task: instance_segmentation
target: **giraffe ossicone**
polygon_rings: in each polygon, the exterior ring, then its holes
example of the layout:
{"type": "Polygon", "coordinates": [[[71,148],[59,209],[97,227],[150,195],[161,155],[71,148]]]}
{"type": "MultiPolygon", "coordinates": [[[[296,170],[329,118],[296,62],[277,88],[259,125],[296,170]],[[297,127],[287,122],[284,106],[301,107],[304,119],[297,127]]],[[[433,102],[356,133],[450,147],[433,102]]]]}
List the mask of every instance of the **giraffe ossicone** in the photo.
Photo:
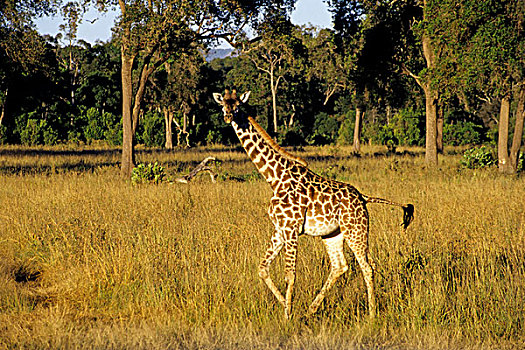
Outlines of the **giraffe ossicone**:
{"type": "Polygon", "coordinates": [[[273,192],[268,211],[269,216],[274,226],[274,231],[269,246],[259,266],[259,275],[277,299],[283,305],[285,318],[291,318],[292,298],[296,272],[297,242],[298,236],[302,234],[321,237],[330,260],[331,269],[328,278],[308,309],[308,315],[315,314],[328,292],[340,276],[346,272],[348,268],[344,253],[344,242],[350,247],[362,271],[367,288],[369,313],[374,318],[376,311],[376,305],[374,287],[374,263],[370,256],[368,244],[369,218],[366,203],[379,203],[403,207],[404,214],[402,226],[406,229],[413,219],[414,207],[410,204],[404,205],[387,200],[363,195],[352,185],[338,181],[324,178],[308,169],[306,161],[289,153],[278,145],[254,119],[243,112],[240,106],[248,100],[250,92],[245,92],[239,98],[235,89],[230,93],[227,89],[225,94],[214,93],[213,98],[222,107],[225,121],[231,124],[246,152],[258,170],[269,184],[273,192]],[[270,277],[270,265],[283,248],[285,256],[285,279],[287,286],[283,296],[270,277]]]}

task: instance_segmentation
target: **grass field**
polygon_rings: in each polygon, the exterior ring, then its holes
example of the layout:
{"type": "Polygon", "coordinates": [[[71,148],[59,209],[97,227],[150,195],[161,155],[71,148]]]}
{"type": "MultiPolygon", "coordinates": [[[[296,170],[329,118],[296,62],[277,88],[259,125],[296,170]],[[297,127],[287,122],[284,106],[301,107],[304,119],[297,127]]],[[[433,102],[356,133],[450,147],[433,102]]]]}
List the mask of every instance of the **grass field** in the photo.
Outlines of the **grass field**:
{"type": "MultiPolygon", "coordinates": [[[[160,162],[171,176],[182,176],[210,154],[221,160],[219,181],[214,185],[206,175],[200,175],[190,184],[133,185],[118,178],[119,150],[102,147],[28,148],[2,145],[0,157],[0,348],[53,348],[294,349],[456,349],[525,349],[525,177],[502,177],[495,169],[467,170],[459,168],[460,155],[452,152],[441,157],[439,170],[425,169],[422,149],[409,149],[395,155],[386,155],[382,148],[366,147],[361,157],[354,157],[346,147],[307,148],[293,152],[307,159],[312,169],[324,175],[353,183],[362,193],[415,204],[415,220],[405,233],[400,227],[402,210],[388,206],[370,205],[370,249],[378,267],[376,279],[379,314],[374,321],[367,318],[366,291],[361,273],[349,251],[345,251],[351,267],[328,295],[316,316],[306,322],[301,318],[328,275],[329,263],[320,239],[300,237],[292,321],[284,321],[282,308],[259,279],[256,271],[272,230],[266,212],[271,189],[253,173],[255,169],[241,149],[216,148],[169,152],[152,149],[138,149],[138,162],[160,162]]],[[[278,258],[271,271],[279,288],[284,288],[282,261],[278,258]]]]}

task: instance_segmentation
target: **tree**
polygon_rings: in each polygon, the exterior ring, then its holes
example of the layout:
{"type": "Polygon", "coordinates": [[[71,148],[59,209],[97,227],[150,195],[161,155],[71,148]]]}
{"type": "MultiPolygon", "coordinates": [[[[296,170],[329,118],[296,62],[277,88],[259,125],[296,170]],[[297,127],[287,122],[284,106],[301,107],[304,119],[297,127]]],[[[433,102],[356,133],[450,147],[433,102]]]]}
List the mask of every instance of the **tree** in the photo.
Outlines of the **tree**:
{"type": "MultiPolygon", "coordinates": [[[[427,0],[398,1],[394,0],[378,1],[367,0],[355,1],[334,0],[333,2],[349,3],[357,10],[361,9],[361,14],[356,18],[361,19],[365,18],[363,26],[362,41],[364,46],[357,65],[361,71],[359,75],[370,93],[383,83],[382,91],[391,90],[391,87],[384,86],[385,82],[392,80],[392,73],[401,71],[408,76],[412,77],[424,92],[426,109],[426,142],[425,161],[430,166],[437,166],[437,127],[439,95],[433,84],[431,74],[435,65],[436,57],[436,51],[429,35],[421,28],[428,19],[427,0]]],[[[356,20],[350,21],[351,28],[356,26],[356,20]]]]}
{"type": "Polygon", "coordinates": [[[432,20],[427,21],[425,30],[439,46],[440,50],[435,71],[438,78],[436,83],[440,88],[465,100],[465,96],[481,98],[487,101],[500,101],[498,128],[498,162],[500,171],[506,173],[516,173],[518,158],[523,136],[525,93],[525,4],[519,0],[486,3],[472,0],[452,1],[443,1],[429,0],[428,10],[432,20]],[[515,106],[515,123],[513,140],[509,151],[508,146],[510,113],[512,104],[515,106]]]}
{"type": "Polygon", "coordinates": [[[173,148],[172,137],[172,124],[175,123],[177,127],[177,146],[181,145],[181,136],[186,137],[186,146],[189,146],[189,133],[188,129],[189,121],[189,115],[199,96],[198,86],[200,78],[201,68],[204,63],[204,58],[201,52],[203,51],[195,49],[187,52],[178,52],[178,55],[168,60],[161,69],[151,78],[153,90],[152,104],[157,104],[164,116],[165,122],[165,147],[169,149],[173,148]],[[177,109],[181,112],[182,118],[181,124],[174,117],[177,109]]]}
{"type": "Polygon", "coordinates": [[[0,68],[0,127],[4,121],[8,99],[11,81],[16,80],[19,73],[23,70],[33,70],[40,66],[46,61],[43,57],[46,52],[45,40],[36,32],[33,20],[36,17],[49,14],[53,12],[57,5],[58,0],[45,1],[41,0],[5,0],[0,3],[0,53],[0,68]]]}
{"type": "Polygon", "coordinates": [[[337,46],[335,40],[335,36],[333,31],[328,29],[322,29],[318,31],[314,29],[306,29],[306,45],[308,49],[309,61],[309,65],[308,76],[310,80],[315,79],[319,81],[324,95],[323,105],[326,105],[331,98],[338,92],[345,90],[349,84],[349,76],[344,63],[344,58],[337,46]]]}
{"type": "Polygon", "coordinates": [[[118,5],[121,15],[115,31],[121,47],[121,58],[123,141],[121,171],[122,177],[129,177],[134,164],[134,138],[139,120],[139,115],[148,79],[170,57],[169,52],[182,50],[203,41],[216,39],[222,37],[232,42],[236,40],[244,27],[251,23],[256,23],[259,18],[258,13],[263,13],[274,6],[283,4],[289,10],[294,4],[294,0],[285,0],[277,2],[265,1],[244,1],[232,0],[219,2],[211,0],[185,1],[186,0],[144,1],[140,0],[134,1],[114,0],[107,3],[97,0],[100,9],[104,10],[109,6],[118,5]]]}
{"type": "Polygon", "coordinates": [[[334,23],[336,51],[340,54],[342,63],[341,72],[347,76],[347,91],[352,94],[356,111],[355,115],[354,132],[353,148],[355,152],[360,152],[360,142],[363,118],[366,107],[366,97],[367,82],[364,78],[364,71],[358,63],[360,53],[363,47],[364,40],[363,33],[363,20],[365,17],[364,6],[358,1],[336,0],[330,0],[329,5],[333,17],[334,23]]]}
{"type": "Polygon", "coordinates": [[[77,3],[69,0],[62,8],[62,15],[65,19],[66,23],[59,26],[60,30],[64,33],[64,37],[68,44],[68,58],[67,67],[70,77],[70,83],[71,105],[75,105],[75,92],[79,71],[79,64],[78,60],[75,60],[73,56],[73,45],[75,44],[77,35],[78,28],[82,15],[83,8],[77,3]]]}
{"type": "Polygon", "coordinates": [[[279,125],[277,107],[277,99],[279,90],[287,76],[291,77],[301,64],[305,51],[301,40],[297,35],[297,30],[289,20],[284,9],[274,9],[259,28],[260,39],[252,43],[243,52],[254,65],[266,78],[268,82],[272,102],[273,130],[276,135],[279,129],[279,125]]]}

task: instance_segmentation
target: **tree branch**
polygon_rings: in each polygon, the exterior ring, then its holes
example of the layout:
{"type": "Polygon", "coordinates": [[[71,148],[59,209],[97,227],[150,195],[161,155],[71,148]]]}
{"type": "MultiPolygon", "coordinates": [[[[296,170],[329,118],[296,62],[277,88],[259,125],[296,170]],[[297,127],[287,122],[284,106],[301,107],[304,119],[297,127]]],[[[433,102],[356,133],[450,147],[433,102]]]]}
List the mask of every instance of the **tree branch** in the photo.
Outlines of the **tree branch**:
{"type": "Polygon", "coordinates": [[[420,77],[412,72],[406,67],[404,63],[401,63],[401,67],[403,71],[405,74],[410,76],[415,79],[417,83],[420,87],[424,88],[421,81],[421,77],[420,77]]]}
{"type": "Polygon", "coordinates": [[[175,179],[176,182],[183,183],[189,183],[197,174],[198,173],[202,171],[206,171],[209,172],[211,179],[213,183],[216,183],[215,176],[216,178],[216,174],[212,169],[212,168],[206,165],[207,163],[211,161],[215,161],[217,159],[214,157],[207,157],[200,163],[188,174],[182,177],[175,179]]]}

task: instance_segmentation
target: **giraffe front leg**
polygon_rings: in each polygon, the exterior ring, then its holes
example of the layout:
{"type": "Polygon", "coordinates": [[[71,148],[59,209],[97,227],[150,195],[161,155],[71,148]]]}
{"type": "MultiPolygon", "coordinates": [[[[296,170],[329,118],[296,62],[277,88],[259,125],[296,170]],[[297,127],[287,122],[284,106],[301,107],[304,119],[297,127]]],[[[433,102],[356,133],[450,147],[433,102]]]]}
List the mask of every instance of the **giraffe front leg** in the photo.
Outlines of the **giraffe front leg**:
{"type": "Polygon", "coordinates": [[[288,319],[291,317],[293,288],[294,288],[296,271],[297,244],[297,238],[293,232],[292,234],[292,238],[288,240],[285,245],[285,280],[287,283],[286,297],[285,304],[285,318],[288,319]]]}
{"type": "Polygon", "coordinates": [[[269,269],[271,264],[275,258],[279,253],[284,245],[284,241],[279,231],[276,231],[272,237],[270,246],[267,250],[264,258],[261,262],[259,266],[259,276],[265,283],[272,292],[279,302],[286,308],[286,300],[278,289],[275,285],[270,276],[269,269]]]}
{"type": "Polygon", "coordinates": [[[324,299],[326,294],[333,286],[339,277],[346,272],[348,268],[344,254],[344,235],[342,234],[336,235],[338,236],[322,239],[330,260],[331,269],[327,280],[318,294],[310,306],[308,310],[307,316],[312,316],[318,309],[324,299]]]}

